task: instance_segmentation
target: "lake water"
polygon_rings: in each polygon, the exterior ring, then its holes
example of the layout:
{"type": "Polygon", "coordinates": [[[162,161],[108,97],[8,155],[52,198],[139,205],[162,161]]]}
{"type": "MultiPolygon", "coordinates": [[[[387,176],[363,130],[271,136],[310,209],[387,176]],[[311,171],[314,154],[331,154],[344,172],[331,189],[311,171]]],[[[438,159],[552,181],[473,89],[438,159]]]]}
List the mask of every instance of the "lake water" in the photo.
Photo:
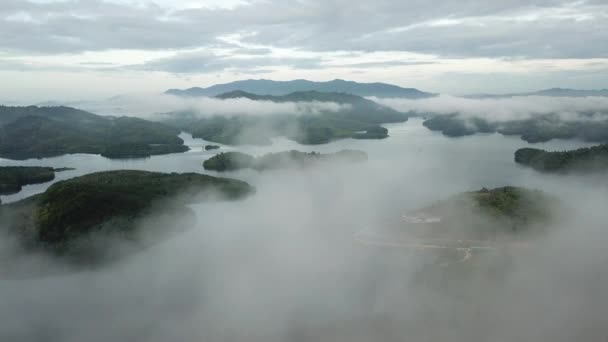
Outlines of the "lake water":
{"type": "MultiPolygon", "coordinates": [[[[459,175],[461,180],[475,176],[471,185],[491,186],[507,183],[514,179],[520,179],[522,175],[531,172],[516,165],[513,161],[513,154],[516,149],[524,147],[532,147],[550,150],[566,150],[593,145],[575,140],[553,140],[549,142],[537,144],[529,144],[516,137],[507,137],[497,134],[479,135],[457,138],[448,138],[436,132],[432,132],[423,127],[421,119],[412,119],[405,123],[384,125],[389,129],[390,138],[382,140],[363,140],[345,139],[322,145],[302,145],[285,138],[274,138],[272,146],[221,146],[221,150],[203,151],[206,144],[219,144],[199,139],[193,139],[191,135],[184,133],[180,135],[191,150],[185,153],[156,156],[140,159],[120,160],[104,158],[99,155],[83,154],[72,154],[57,157],[19,161],[0,159],[0,166],[49,166],[57,168],[66,167],[76,169],[57,173],[54,182],[25,186],[20,193],[0,197],[3,203],[9,203],[45,191],[52,183],[94,172],[110,170],[131,169],[161,172],[195,172],[219,175],[215,172],[205,171],[202,167],[203,161],[222,151],[239,151],[258,156],[266,153],[293,150],[308,152],[330,153],[345,149],[359,149],[367,152],[371,162],[392,166],[402,161],[416,162],[417,157],[432,164],[434,159],[437,165],[450,165],[448,172],[452,178],[459,175]]],[[[236,176],[255,183],[258,177],[265,176],[248,170],[234,173],[224,173],[223,176],[236,176]]],[[[433,170],[439,175],[449,176],[440,170],[433,170]]]]}

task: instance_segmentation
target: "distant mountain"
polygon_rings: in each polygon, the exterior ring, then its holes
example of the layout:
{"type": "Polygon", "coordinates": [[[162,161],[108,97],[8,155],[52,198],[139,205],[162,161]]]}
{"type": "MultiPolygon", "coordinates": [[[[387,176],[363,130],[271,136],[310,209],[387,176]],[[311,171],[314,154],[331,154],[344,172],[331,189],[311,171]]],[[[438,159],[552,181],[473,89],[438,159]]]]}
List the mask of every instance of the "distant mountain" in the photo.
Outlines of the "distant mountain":
{"type": "Polygon", "coordinates": [[[300,91],[294,92],[284,95],[260,95],[239,90],[216,95],[215,98],[222,99],[228,99],[245,98],[256,101],[270,101],[279,103],[290,102],[331,102],[340,104],[363,105],[375,109],[379,109],[381,108],[387,111],[397,112],[387,107],[379,104],[371,100],[366,99],[360,96],[347,93],[310,91],[300,91]]]}
{"type": "Polygon", "coordinates": [[[0,157],[19,160],[24,159],[49,157],[73,153],[83,153],[100,154],[109,158],[147,157],[151,155],[181,152],[188,150],[183,144],[183,140],[178,137],[179,130],[160,123],[147,121],[140,118],[99,116],[88,112],[68,107],[14,107],[0,106],[0,157]]]}
{"type": "Polygon", "coordinates": [[[553,88],[532,92],[517,93],[501,94],[479,94],[464,96],[470,98],[484,99],[485,98],[507,98],[512,97],[535,96],[560,97],[582,97],[601,96],[603,97],[608,96],[608,89],[592,90],[583,90],[560,88],[553,88]]]}
{"type": "Polygon", "coordinates": [[[360,83],[336,79],[336,80],[325,82],[316,82],[305,80],[282,81],[262,80],[245,80],[222,84],[215,85],[205,88],[196,87],[182,90],[178,89],[170,89],[164,93],[168,94],[187,97],[211,97],[238,90],[259,95],[286,95],[295,92],[303,92],[310,91],[325,92],[344,93],[362,96],[373,96],[385,98],[406,98],[415,99],[432,97],[438,94],[428,93],[412,88],[404,88],[394,85],[383,83],[360,83]]]}

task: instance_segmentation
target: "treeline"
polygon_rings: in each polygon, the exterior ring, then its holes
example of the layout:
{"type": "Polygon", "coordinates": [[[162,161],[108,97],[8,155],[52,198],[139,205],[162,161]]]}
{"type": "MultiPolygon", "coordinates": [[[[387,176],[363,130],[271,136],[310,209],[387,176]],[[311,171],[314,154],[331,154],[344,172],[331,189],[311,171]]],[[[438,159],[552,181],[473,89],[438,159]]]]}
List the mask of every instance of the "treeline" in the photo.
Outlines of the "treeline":
{"type": "Polygon", "coordinates": [[[157,122],[152,122],[137,118],[100,116],[84,111],[68,107],[0,107],[0,157],[20,160],[32,158],[42,158],[74,153],[100,154],[110,158],[135,157],[146,157],[150,155],[183,152],[188,150],[182,139],[178,137],[180,130],[157,122]]]}
{"type": "Polygon", "coordinates": [[[250,168],[260,171],[266,170],[288,168],[302,168],[307,167],[319,162],[355,162],[368,160],[366,152],[355,150],[344,150],[330,154],[322,154],[315,152],[302,152],[293,150],[267,154],[256,158],[250,155],[239,152],[226,152],[217,154],[204,162],[203,165],[206,170],[220,171],[231,171],[250,168]]]}
{"type": "Polygon", "coordinates": [[[515,152],[515,162],[532,168],[539,171],[547,172],[596,171],[603,171],[608,169],[608,144],[568,151],[548,152],[544,150],[531,148],[524,148],[520,149],[515,152]]]}

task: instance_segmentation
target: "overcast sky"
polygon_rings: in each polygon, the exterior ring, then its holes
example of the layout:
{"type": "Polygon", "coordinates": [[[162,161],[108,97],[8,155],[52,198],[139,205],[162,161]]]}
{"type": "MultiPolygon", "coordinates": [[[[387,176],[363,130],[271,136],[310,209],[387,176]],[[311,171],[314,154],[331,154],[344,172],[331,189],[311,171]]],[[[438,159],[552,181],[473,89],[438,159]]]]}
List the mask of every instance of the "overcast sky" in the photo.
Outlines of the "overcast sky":
{"type": "Polygon", "coordinates": [[[247,78],[328,80],[338,78],[364,82],[381,81],[428,91],[456,94],[487,92],[517,92],[553,87],[590,88],[608,88],[608,0],[571,1],[551,0],[373,0],[154,0],[0,0],[0,100],[28,101],[94,99],[129,92],[163,91],[167,88],[201,86],[247,78]]]}

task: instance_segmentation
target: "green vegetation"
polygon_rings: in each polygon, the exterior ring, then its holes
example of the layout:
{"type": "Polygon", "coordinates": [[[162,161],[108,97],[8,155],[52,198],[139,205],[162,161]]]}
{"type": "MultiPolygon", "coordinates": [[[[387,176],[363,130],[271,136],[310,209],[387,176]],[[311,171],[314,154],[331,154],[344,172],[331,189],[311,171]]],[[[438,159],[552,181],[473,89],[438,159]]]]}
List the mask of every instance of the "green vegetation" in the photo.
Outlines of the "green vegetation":
{"type": "Polygon", "coordinates": [[[208,159],[203,162],[203,166],[206,170],[223,171],[231,171],[245,168],[249,168],[254,162],[255,158],[247,154],[239,152],[224,152],[216,155],[208,159]]]}
{"type": "Polygon", "coordinates": [[[22,190],[22,186],[33,184],[43,183],[51,181],[55,178],[55,170],[50,167],[0,167],[0,195],[6,195],[16,193],[22,190]]]}
{"type": "Polygon", "coordinates": [[[168,113],[166,123],[192,134],[194,137],[229,145],[250,144],[262,145],[271,143],[270,138],[281,136],[285,136],[302,144],[323,144],[338,139],[350,138],[369,139],[380,139],[388,137],[388,129],[379,126],[382,124],[408,121],[409,114],[399,112],[358,96],[340,93],[298,92],[283,96],[265,96],[252,94],[240,91],[230,92],[217,97],[224,100],[240,98],[245,98],[255,101],[267,101],[279,103],[330,102],[343,106],[335,111],[326,110],[319,113],[301,114],[288,113],[277,115],[253,116],[238,115],[230,117],[220,116],[205,118],[199,118],[191,112],[168,113]]]}
{"type": "Polygon", "coordinates": [[[366,129],[365,132],[361,133],[357,132],[358,133],[354,133],[352,137],[356,139],[383,139],[388,137],[388,129],[385,128],[380,126],[374,126],[366,129]]]}
{"type": "Polygon", "coordinates": [[[475,118],[467,120],[462,118],[455,114],[446,115],[438,116],[428,119],[423,122],[424,126],[433,131],[441,131],[445,136],[452,137],[457,137],[471,135],[478,133],[491,133],[496,131],[496,127],[495,127],[486,121],[482,119],[475,118]]]}
{"type": "Polygon", "coordinates": [[[579,171],[583,172],[604,171],[608,169],[608,145],[601,145],[588,148],[583,148],[569,151],[553,152],[548,152],[543,150],[530,148],[524,148],[520,149],[515,152],[515,162],[532,168],[538,171],[545,172],[564,172],[579,171]]]}
{"type": "Polygon", "coordinates": [[[513,120],[501,122],[493,122],[479,118],[464,118],[456,114],[442,115],[433,117],[424,121],[423,125],[433,131],[441,131],[445,136],[457,137],[481,133],[500,133],[504,135],[512,135],[521,136],[522,140],[531,143],[545,142],[554,139],[578,139],[591,142],[608,142],[608,120],[589,120],[595,113],[579,113],[580,120],[572,120],[566,121],[561,119],[555,114],[549,114],[521,120],[513,120]]]}
{"type": "Polygon", "coordinates": [[[511,228],[516,229],[537,222],[546,221],[550,216],[547,203],[554,201],[541,191],[515,187],[503,187],[490,190],[486,189],[466,194],[473,199],[474,203],[480,212],[495,218],[499,218],[508,220],[512,222],[511,228]]]}
{"type": "Polygon", "coordinates": [[[72,153],[82,153],[101,154],[110,158],[139,157],[146,157],[150,155],[183,152],[188,149],[178,135],[180,130],[163,124],[130,117],[111,117],[101,116],[68,107],[10,107],[0,106],[0,157],[20,160],[24,159],[49,157],[72,153]]]}
{"type": "Polygon", "coordinates": [[[180,174],[168,174],[140,171],[109,171],[91,174],[55,183],[44,193],[24,201],[0,207],[0,217],[13,224],[12,231],[20,235],[28,237],[27,243],[31,245],[43,245],[52,252],[71,257],[75,256],[74,250],[79,258],[92,259],[99,257],[99,246],[93,247],[97,238],[116,237],[123,239],[135,239],[140,227],[144,229],[159,229],[158,234],[163,235],[169,233],[175,228],[170,224],[162,225],[154,221],[149,225],[139,225],[140,220],[147,216],[162,217],[170,216],[177,220],[180,216],[193,215],[185,205],[208,200],[227,199],[237,199],[253,192],[253,188],[246,183],[241,181],[192,173],[180,174]],[[94,252],[87,248],[95,248],[94,252]]]}
{"type": "Polygon", "coordinates": [[[223,171],[228,171],[249,168],[260,171],[272,169],[291,168],[302,168],[310,166],[320,162],[337,162],[341,161],[348,162],[356,162],[368,160],[366,152],[355,150],[344,150],[330,154],[322,154],[314,152],[307,153],[293,150],[275,153],[271,153],[255,158],[249,155],[238,152],[231,152],[221,153],[205,161],[203,165],[206,170],[223,171]]]}
{"type": "Polygon", "coordinates": [[[554,219],[561,206],[558,200],[541,191],[509,186],[489,190],[484,188],[478,191],[462,193],[414,212],[411,216],[440,218],[437,222],[422,224],[422,230],[417,233],[424,237],[473,240],[483,240],[507,236],[516,232],[527,233],[540,232],[532,227],[540,227],[554,219]]]}

